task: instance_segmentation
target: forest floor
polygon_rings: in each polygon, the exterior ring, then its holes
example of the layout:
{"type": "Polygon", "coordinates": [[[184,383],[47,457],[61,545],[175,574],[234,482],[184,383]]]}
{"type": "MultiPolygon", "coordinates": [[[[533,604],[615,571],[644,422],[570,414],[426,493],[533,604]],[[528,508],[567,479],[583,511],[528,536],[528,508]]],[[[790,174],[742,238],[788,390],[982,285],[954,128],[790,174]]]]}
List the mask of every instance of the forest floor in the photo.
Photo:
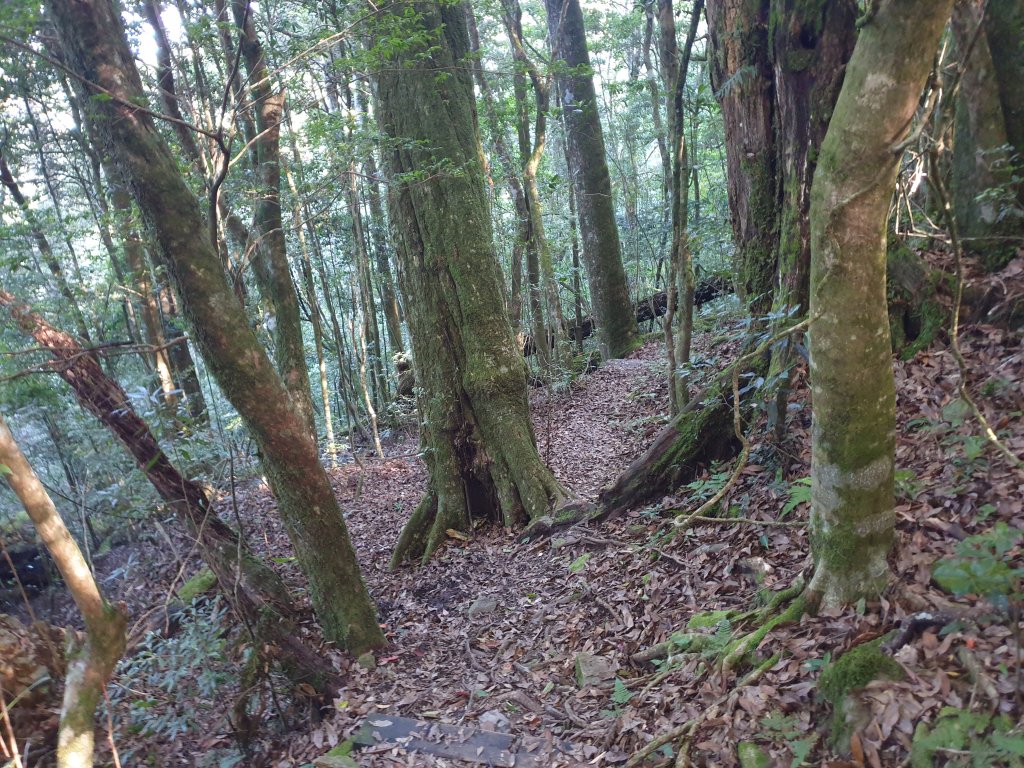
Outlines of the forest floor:
{"type": "MultiPolygon", "coordinates": [[[[654,738],[691,722],[687,746],[693,765],[734,766],[741,742],[756,742],[774,765],[891,766],[907,764],[918,724],[938,722],[974,736],[915,765],[980,756],[979,766],[1005,764],[1007,724],[1021,720],[1020,627],[978,597],[956,599],[932,582],[936,562],[968,563],[964,540],[1001,524],[1024,531],[1024,477],[987,444],[957,393],[958,368],[948,346],[940,341],[908,362],[898,361],[897,540],[891,559],[895,579],[882,600],[780,626],[758,643],[759,657],[775,660],[751,678],[749,666],[722,673],[713,661],[730,633],[757,627],[706,616],[709,611],[746,610],[789,586],[810,567],[806,529],[735,522],[699,523],[677,535],[671,521],[721,488],[733,464],[716,465],[672,496],[599,526],[580,527],[526,544],[512,532],[483,528],[468,542],[453,540],[427,566],[388,569],[392,546],[426,484],[414,437],[392,441],[384,459],[368,458],[333,469],[332,475],[369,588],[390,642],[369,670],[327,647],[347,681],[330,714],[314,724],[282,696],[264,712],[263,727],[242,765],[301,766],[349,737],[364,718],[390,715],[501,730],[530,739],[537,766],[622,764],[654,738]],[[833,710],[817,690],[820,671],[849,649],[899,629],[887,643],[903,674],[868,684],[846,710],[853,750],[841,759],[825,735],[833,710]],[[678,654],[659,667],[630,657],[687,630],[694,616],[712,638],[705,654],[678,654]],[[608,685],[579,687],[573,669],[580,652],[604,658],[616,673],[608,685]],[[923,610],[940,618],[918,621],[923,610]]],[[[628,359],[612,361],[560,390],[533,389],[530,400],[540,452],[566,487],[588,500],[639,455],[665,421],[667,397],[662,346],[653,340],[628,359]]],[[[798,369],[785,439],[777,445],[761,422],[753,426],[751,459],[718,508],[729,515],[769,522],[806,520],[810,463],[810,411],[805,369],[798,369]]],[[[201,691],[183,705],[192,717],[185,732],[159,725],[160,738],[118,730],[120,748],[156,765],[230,765],[235,742],[224,691],[203,691],[184,679],[147,681],[142,663],[115,698],[115,712],[152,701],[148,729],[177,690],[201,691]]],[[[962,328],[961,343],[969,365],[971,390],[1009,450],[1024,455],[1024,349],[1021,334],[978,325],[962,328]]],[[[302,583],[268,489],[257,479],[241,485],[224,514],[241,521],[255,550],[275,561],[298,593],[302,583]]],[[[735,355],[740,328],[720,322],[709,305],[695,344],[696,370],[710,376],[735,355]]],[[[405,752],[400,744],[384,744],[352,755],[361,766],[465,765],[452,760],[405,752]]],[[[149,565],[143,553],[128,598],[140,608],[165,592],[168,568],[149,565]]],[[[188,674],[204,675],[201,639],[171,651],[142,643],[145,653],[196,654],[188,674]]],[[[1020,537],[980,559],[1019,568],[1022,560],[1020,537]]],[[[674,740],[644,765],[672,765],[681,739],[674,740]]],[[[1024,285],[1024,262],[1016,260],[1009,274],[1024,285]]],[[[315,622],[305,628],[315,642],[315,622]]]]}

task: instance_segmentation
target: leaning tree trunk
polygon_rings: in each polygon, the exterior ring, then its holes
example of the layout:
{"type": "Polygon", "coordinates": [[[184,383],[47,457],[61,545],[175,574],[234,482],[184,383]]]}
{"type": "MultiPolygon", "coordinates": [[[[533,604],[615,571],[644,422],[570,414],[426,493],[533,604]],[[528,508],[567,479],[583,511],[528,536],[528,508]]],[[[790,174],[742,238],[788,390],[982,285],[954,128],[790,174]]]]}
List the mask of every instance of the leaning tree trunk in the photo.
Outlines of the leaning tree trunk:
{"type": "Polygon", "coordinates": [[[887,558],[894,536],[893,484],[895,440],[895,400],[886,294],[886,236],[888,211],[902,150],[899,145],[908,132],[943,29],[949,16],[953,0],[879,0],[861,31],[822,148],[812,188],[811,227],[810,367],[813,399],[811,539],[816,571],[808,587],[810,597],[825,606],[836,606],[877,596],[889,579],[887,558]]]}
{"type": "Polygon", "coordinates": [[[597,100],[586,42],[582,11],[578,0],[545,0],[550,44],[557,67],[556,85],[561,95],[570,172],[572,176],[583,244],[583,255],[602,352],[608,358],[622,357],[635,347],[637,330],[630,306],[627,280],[622,261],[619,236],[597,100]]]}
{"type": "Polygon", "coordinates": [[[125,649],[127,617],[122,606],[112,606],[104,598],[86,561],[41,482],[17,445],[10,430],[0,414],[0,471],[22,503],[63,578],[84,620],[87,640],[69,659],[58,737],[57,768],[91,768],[93,764],[95,717],[96,708],[106,693],[106,685],[125,649]]]}
{"type": "Polygon", "coordinates": [[[409,23],[416,29],[403,31],[417,42],[383,64],[377,74],[379,104],[377,112],[383,133],[388,137],[389,203],[399,258],[400,284],[409,322],[425,456],[430,476],[427,492],[401,535],[391,564],[397,565],[407,558],[429,558],[451,529],[470,531],[471,517],[496,517],[510,527],[547,512],[567,495],[538,456],[526,399],[526,369],[504,311],[500,271],[492,242],[490,211],[484,185],[482,149],[479,142],[470,69],[464,63],[470,48],[464,11],[457,5],[405,1],[389,6],[380,19],[381,34],[394,34],[397,25],[409,23]]]}
{"type": "Polygon", "coordinates": [[[264,456],[264,466],[302,570],[310,582],[310,597],[327,637],[358,653],[385,643],[358,566],[341,511],[305,420],[296,407],[250,327],[243,309],[224,276],[217,251],[207,237],[204,217],[149,113],[138,106],[146,101],[121,20],[109,0],[48,0],[70,67],[92,88],[106,97],[89,101],[96,114],[98,128],[123,176],[129,183],[154,242],[156,252],[172,281],[194,329],[194,338],[223,391],[245,421],[264,456]]]}
{"type": "Polygon", "coordinates": [[[204,488],[180,474],[145,423],[133,409],[129,398],[119,384],[104,373],[95,356],[82,349],[70,335],[54,328],[0,286],[0,304],[22,332],[32,338],[54,358],[53,369],[71,388],[81,406],[94,415],[122,443],[158,494],[173,510],[184,527],[195,539],[200,555],[217,579],[221,592],[260,642],[260,653],[265,659],[275,655],[292,682],[312,684],[318,691],[334,683],[335,675],[329,664],[303,644],[296,634],[294,610],[288,591],[279,576],[250,551],[240,535],[218,517],[204,488]]]}

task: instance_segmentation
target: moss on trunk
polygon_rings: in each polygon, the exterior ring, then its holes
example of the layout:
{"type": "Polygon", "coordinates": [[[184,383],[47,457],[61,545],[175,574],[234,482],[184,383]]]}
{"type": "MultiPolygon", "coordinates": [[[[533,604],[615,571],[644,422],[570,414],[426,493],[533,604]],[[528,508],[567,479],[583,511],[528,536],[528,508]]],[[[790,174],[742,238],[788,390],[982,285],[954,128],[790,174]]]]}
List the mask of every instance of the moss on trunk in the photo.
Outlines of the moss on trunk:
{"type": "Polygon", "coordinates": [[[895,440],[895,398],[886,296],[886,220],[900,154],[892,150],[908,129],[953,0],[880,0],[874,17],[862,28],[820,155],[811,193],[811,298],[810,363],[813,402],[811,539],[816,569],[809,588],[812,599],[833,607],[877,595],[889,579],[886,559],[894,537],[893,484],[895,440]]]}
{"type": "Polygon", "coordinates": [[[738,443],[733,430],[733,412],[731,402],[724,396],[721,386],[714,386],[700,397],[695,399],[658,434],[650,447],[600,493],[598,503],[601,518],[606,519],[630,508],[660,497],[694,476],[713,461],[734,454],[738,443]]]}
{"type": "Polygon", "coordinates": [[[462,7],[399,1],[378,19],[378,37],[400,34],[420,41],[383,62],[377,74],[380,124],[389,141],[387,159],[392,178],[388,199],[398,252],[399,280],[410,329],[424,457],[430,473],[429,489],[406,525],[391,561],[394,566],[409,558],[426,560],[445,539],[449,529],[469,531],[472,518],[488,518],[512,527],[547,512],[567,496],[537,453],[526,397],[526,368],[505,313],[496,310],[503,305],[501,277],[491,238],[491,217],[484,185],[482,154],[478,136],[470,68],[465,64],[470,44],[462,7]]]}

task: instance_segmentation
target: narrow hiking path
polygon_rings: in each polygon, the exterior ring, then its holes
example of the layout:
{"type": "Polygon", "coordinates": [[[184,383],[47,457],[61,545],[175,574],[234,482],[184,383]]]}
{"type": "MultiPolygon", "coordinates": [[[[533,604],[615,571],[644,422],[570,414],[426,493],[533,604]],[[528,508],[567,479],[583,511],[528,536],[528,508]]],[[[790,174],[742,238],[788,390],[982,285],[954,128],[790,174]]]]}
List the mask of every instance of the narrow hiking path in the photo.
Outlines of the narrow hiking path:
{"type": "MultiPolygon", "coordinates": [[[[287,744],[295,758],[306,759],[344,738],[368,715],[388,714],[482,727],[574,745],[569,754],[555,749],[540,760],[541,765],[620,764],[651,739],[695,718],[707,718],[690,741],[695,764],[735,766],[738,742],[755,741],[776,759],[788,763],[803,750],[831,754],[814,724],[828,721],[830,709],[816,694],[816,677],[828,659],[892,629],[921,609],[941,610],[952,603],[929,582],[932,563],[951,554],[957,542],[1000,519],[1024,529],[1020,479],[991,452],[968,459],[958,451],[973,428],[948,405],[955,400],[956,365],[947,349],[937,348],[896,364],[900,411],[898,541],[893,557],[897,581],[884,602],[778,629],[761,644],[760,656],[781,658],[751,684],[736,687],[745,670],[722,677],[700,655],[680,656],[669,673],[630,657],[666,640],[699,613],[754,605],[758,596],[784,590],[809,563],[805,529],[710,523],[672,539],[663,509],[637,510],[601,528],[579,528],[527,545],[501,530],[480,530],[469,544],[454,540],[426,567],[387,571],[391,547],[426,482],[413,440],[391,449],[403,457],[344,466],[333,473],[364,571],[392,645],[369,671],[338,655],[349,681],[335,717],[287,744]],[[601,657],[620,682],[580,688],[574,676],[577,653],[601,657]]],[[[531,402],[539,447],[561,481],[588,499],[641,452],[665,418],[666,396],[661,345],[653,341],[628,360],[613,361],[560,392],[532,391],[531,402]]],[[[873,683],[864,694],[859,737],[867,765],[888,765],[906,755],[916,722],[972,698],[971,665],[1010,704],[1013,678],[997,671],[1014,667],[1013,644],[1006,624],[981,621],[940,637],[936,626],[906,636],[894,653],[909,675],[906,681],[873,683]]],[[[800,369],[786,442],[776,447],[756,428],[751,460],[722,506],[746,517],[774,520],[787,508],[790,520],[807,517],[801,479],[809,474],[810,416],[805,370],[800,369]]],[[[1024,402],[1024,361],[1019,334],[981,327],[965,330],[963,344],[978,385],[991,380],[986,406],[1006,428],[1006,414],[1024,402]]],[[[718,490],[731,466],[716,468],[659,505],[687,509],[718,490]]],[[[718,330],[701,335],[694,349],[698,369],[717,370],[735,350],[718,330]]],[[[464,765],[391,747],[360,753],[363,765],[464,765]]],[[[1019,420],[1010,437],[1011,448],[1024,449],[1019,420]]]]}

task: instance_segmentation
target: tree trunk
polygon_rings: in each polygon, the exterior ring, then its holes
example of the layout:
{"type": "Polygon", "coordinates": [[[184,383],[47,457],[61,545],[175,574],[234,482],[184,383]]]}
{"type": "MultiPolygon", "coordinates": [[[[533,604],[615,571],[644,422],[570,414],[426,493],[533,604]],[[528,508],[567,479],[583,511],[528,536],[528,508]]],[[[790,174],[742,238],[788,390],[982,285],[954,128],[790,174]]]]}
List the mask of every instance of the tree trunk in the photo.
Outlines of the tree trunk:
{"type": "Polygon", "coordinates": [[[71,388],[81,406],[94,415],[118,440],[132,456],[158,494],[173,510],[184,528],[195,538],[201,557],[217,578],[222,593],[245,623],[261,641],[262,653],[272,654],[279,648],[278,660],[292,681],[310,683],[319,690],[334,682],[335,675],[331,667],[298,640],[291,599],[281,578],[253,554],[237,532],[219,519],[204,489],[178,472],[146,424],[135,412],[128,397],[119,384],[103,372],[94,355],[86,352],[67,334],[54,328],[0,287],[0,302],[21,330],[50,352],[54,359],[53,369],[71,388]]]}
{"type": "Polygon", "coordinates": [[[768,35],[771,0],[708,0],[706,6],[711,52],[711,81],[721,107],[726,137],[728,195],[738,263],[738,294],[747,302],[752,316],[764,315],[771,306],[776,269],[775,256],[780,208],[776,166],[777,154],[774,130],[774,92],[768,35]]]}
{"type": "Polygon", "coordinates": [[[246,65],[258,139],[255,146],[258,160],[259,191],[250,234],[257,242],[246,247],[247,252],[255,245],[257,259],[261,260],[266,282],[261,288],[265,291],[265,299],[272,304],[275,319],[274,334],[277,369],[298,411],[306,423],[315,440],[316,426],[301,326],[298,299],[288,261],[280,200],[281,172],[280,149],[280,130],[285,98],[284,92],[272,93],[270,79],[261,43],[257,37],[250,4],[244,0],[233,0],[232,9],[240,34],[241,53],[246,65]]]}
{"type": "Polygon", "coordinates": [[[332,467],[336,462],[336,451],[337,447],[330,401],[330,390],[324,351],[322,315],[315,286],[309,249],[303,225],[303,201],[294,177],[301,177],[302,169],[296,138],[289,119],[289,134],[292,157],[292,166],[284,168],[292,199],[292,226],[299,240],[301,254],[300,271],[303,288],[309,308],[310,322],[313,331],[314,349],[317,362],[318,377],[325,425],[327,455],[332,467]]]}
{"type": "MultiPolygon", "coordinates": [[[[845,69],[856,40],[857,3],[852,0],[815,4],[800,3],[795,0],[772,0],[770,38],[773,67],[778,182],[781,205],[778,227],[775,292],[773,299],[771,331],[773,335],[807,312],[809,301],[810,248],[810,190],[818,153],[842,85],[845,69]]],[[[774,427],[777,441],[784,436],[789,393],[789,373],[796,360],[797,336],[783,339],[773,347],[768,377],[769,425],[774,427]]]]}
{"type": "Polygon", "coordinates": [[[104,598],[86,561],[45,489],[19,448],[0,414],[0,470],[23,505],[64,580],[84,620],[87,638],[84,646],[69,654],[58,737],[57,768],[92,768],[96,708],[105,695],[106,685],[125,649],[127,617],[122,607],[111,606],[104,598]]]}
{"type": "Polygon", "coordinates": [[[160,316],[160,309],[150,270],[139,234],[132,225],[132,209],[131,198],[128,192],[115,176],[108,163],[107,173],[109,194],[116,214],[123,250],[131,276],[133,287],[138,296],[147,343],[154,349],[149,355],[159,380],[165,404],[173,411],[178,406],[177,386],[174,380],[169,352],[160,316]]]}
{"type": "Polygon", "coordinates": [[[1021,210],[1018,203],[1024,187],[1015,172],[1012,156],[1024,147],[1015,147],[1010,143],[997,74],[983,16],[987,3],[964,0],[955,4],[952,19],[953,36],[960,60],[961,79],[955,105],[951,184],[952,202],[960,232],[971,251],[982,254],[986,263],[1000,269],[1015,253],[1020,242],[1021,210]],[[1018,216],[1006,215],[1013,207],[1018,207],[1018,216]]]}
{"type": "MultiPolygon", "coordinates": [[[[1024,36],[1024,7],[1019,0],[988,0],[985,27],[988,45],[991,53],[1008,141],[1018,155],[1024,155],[1024,88],[1020,87],[1024,79],[1024,48],[1020,45],[1024,36]]],[[[1024,182],[1017,187],[1017,198],[1020,205],[1024,207],[1024,182]]]]}
{"type": "Polygon", "coordinates": [[[156,245],[158,256],[173,282],[194,329],[193,337],[222,389],[246,423],[262,452],[267,476],[293,544],[300,567],[310,581],[310,597],[327,637],[358,653],[385,643],[366,591],[339,506],[319,459],[307,420],[298,411],[246,320],[245,314],[225,278],[216,248],[201,234],[207,230],[200,209],[150,116],[135,106],[145,100],[121,21],[109,0],[49,0],[49,6],[70,66],[93,88],[100,86],[108,98],[89,100],[98,117],[97,126],[131,188],[156,245]]]}
{"type": "Polygon", "coordinates": [[[380,286],[381,300],[389,340],[393,354],[403,353],[404,349],[401,327],[401,316],[390,261],[387,234],[387,224],[385,220],[379,187],[378,171],[372,151],[368,151],[365,162],[366,174],[369,178],[367,195],[370,209],[370,235],[374,248],[376,269],[380,286]]]}
{"type": "Polygon", "coordinates": [[[390,214],[399,257],[400,281],[412,342],[425,456],[430,475],[428,491],[403,531],[391,563],[396,566],[409,557],[426,560],[446,538],[448,529],[471,531],[471,517],[497,518],[509,527],[545,513],[567,495],[539,458],[528,412],[525,365],[504,312],[494,311],[503,305],[501,277],[493,247],[470,71],[461,64],[470,50],[465,15],[460,6],[408,1],[389,6],[382,18],[385,34],[394,34],[393,25],[413,23],[412,40],[427,38],[432,45],[415,42],[378,70],[378,118],[388,142],[390,214]],[[460,172],[431,172],[426,179],[413,179],[437,163],[460,172]]]}
{"type": "Polygon", "coordinates": [[[578,0],[545,0],[550,44],[557,67],[556,85],[560,92],[570,171],[575,189],[583,252],[602,353],[607,358],[620,358],[634,349],[637,337],[636,325],[630,307],[627,279],[623,265],[605,148],[586,40],[582,12],[578,0]]]}
{"type": "Polygon", "coordinates": [[[677,367],[689,364],[692,335],[695,283],[688,227],[689,205],[688,186],[690,173],[685,132],[685,89],[691,54],[704,4],[702,0],[696,0],[692,8],[689,28],[682,50],[678,46],[672,0],[659,0],[658,13],[662,67],[668,89],[669,143],[671,154],[670,200],[672,231],[672,243],[670,257],[669,304],[665,325],[666,345],[675,347],[669,351],[669,379],[672,414],[676,415],[688,401],[689,393],[686,375],[680,375],[677,367]],[[679,317],[678,337],[673,338],[672,324],[677,308],[679,317]]]}
{"type": "Polygon", "coordinates": [[[813,600],[829,608],[876,597],[889,581],[887,558],[894,536],[893,484],[895,441],[895,399],[886,295],[886,222],[901,151],[895,149],[908,132],[943,29],[949,16],[953,0],[878,0],[861,31],[821,151],[811,193],[811,229],[810,364],[813,399],[811,540],[816,570],[807,590],[813,600]]]}

